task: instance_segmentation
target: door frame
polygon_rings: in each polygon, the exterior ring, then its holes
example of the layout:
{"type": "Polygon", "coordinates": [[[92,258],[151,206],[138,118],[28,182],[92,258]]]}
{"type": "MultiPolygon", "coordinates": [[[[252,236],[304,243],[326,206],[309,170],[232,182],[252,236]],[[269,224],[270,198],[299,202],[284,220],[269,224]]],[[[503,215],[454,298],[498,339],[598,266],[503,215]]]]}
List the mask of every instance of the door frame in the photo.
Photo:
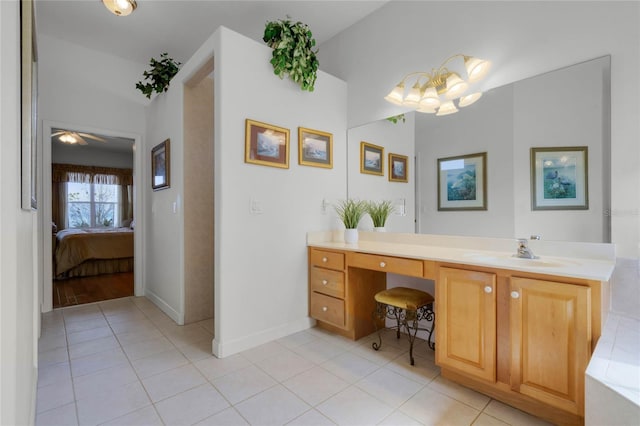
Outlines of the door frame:
{"type": "MultiPolygon", "coordinates": [[[[41,312],[50,312],[53,308],[53,274],[52,261],[53,257],[52,246],[53,241],[51,229],[52,215],[52,193],[51,170],[52,158],[50,138],[53,128],[65,128],[87,133],[96,133],[108,136],[129,138],[134,140],[133,152],[134,210],[134,218],[144,218],[143,163],[142,134],[124,132],[112,129],[105,129],[47,120],[42,120],[42,163],[41,196],[39,200],[38,216],[41,221],[42,237],[42,275],[40,308],[41,312]]],[[[134,295],[139,296],[144,295],[144,226],[137,226],[134,233],[134,295]]]]}

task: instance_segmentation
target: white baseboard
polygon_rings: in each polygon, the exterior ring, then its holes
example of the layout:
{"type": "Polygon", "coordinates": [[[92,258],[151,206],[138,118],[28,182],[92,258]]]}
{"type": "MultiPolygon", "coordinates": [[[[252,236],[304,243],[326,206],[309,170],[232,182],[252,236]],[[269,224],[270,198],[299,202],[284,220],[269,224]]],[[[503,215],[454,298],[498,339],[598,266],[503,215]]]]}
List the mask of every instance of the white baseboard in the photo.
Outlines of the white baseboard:
{"type": "Polygon", "coordinates": [[[223,358],[272,341],[289,335],[301,331],[311,328],[315,325],[315,320],[309,317],[305,317],[298,320],[245,336],[235,338],[222,341],[216,336],[212,343],[212,350],[214,355],[219,358],[223,358]]]}
{"type": "Polygon", "coordinates": [[[160,309],[172,319],[179,325],[184,325],[184,314],[179,313],[175,310],[161,298],[157,295],[148,289],[145,289],[145,296],[151,301],[160,309]]]}

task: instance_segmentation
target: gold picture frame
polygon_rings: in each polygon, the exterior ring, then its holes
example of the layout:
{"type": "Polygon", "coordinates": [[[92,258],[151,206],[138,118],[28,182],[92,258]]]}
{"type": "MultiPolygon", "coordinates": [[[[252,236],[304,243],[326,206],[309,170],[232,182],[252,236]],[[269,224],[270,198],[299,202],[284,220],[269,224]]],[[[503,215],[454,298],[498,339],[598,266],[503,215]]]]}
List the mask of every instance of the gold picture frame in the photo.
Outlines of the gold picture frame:
{"type": "Polygon", "coordinates": [[[375,145],[361,140],[360,149],[360,173],[367,174],[384,176],[384,148],[381,146],[375,145]]]}
{"type": "Polygon", "coordinates": [[[171,187],[170,186],[170,139],[168,139],[153,148],[151,153],[152,185],[153,192],[171,187]]]}
{"type": "Polygon", "coordinates": [[[321,131],[302,127],[298,127],[298,164],[303,165],[324,168],[333,168],[333,137],[331,133],[321,131]]]}
{"type": "Polygon", "coordinates": [[[289,169],[289,145],[290,131],[288,129],[249,119],[246,119],[245,136],[245,162],[248,163],[281,168],[289,169]]]}
{"type": "Polygon", "coordinates": [[[388,173],[388,177],[390,182],[400,182],[407,183],[409,170],[408,169],[408,156],[393,153],[389,153],[388,158],[389,169],[388,173]]]}

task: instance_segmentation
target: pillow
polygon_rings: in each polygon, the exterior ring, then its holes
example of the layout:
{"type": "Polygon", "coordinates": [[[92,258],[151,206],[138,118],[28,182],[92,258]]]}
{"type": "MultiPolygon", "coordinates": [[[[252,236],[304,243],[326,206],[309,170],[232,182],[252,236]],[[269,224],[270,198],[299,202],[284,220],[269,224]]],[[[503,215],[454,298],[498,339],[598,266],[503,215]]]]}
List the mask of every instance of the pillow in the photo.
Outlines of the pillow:
{"type": "Polygon", "coordinates": [[[131,219],[126,219],[121,222],[121,227],[130,227],[131,224],[133,220],[131,219]]]}

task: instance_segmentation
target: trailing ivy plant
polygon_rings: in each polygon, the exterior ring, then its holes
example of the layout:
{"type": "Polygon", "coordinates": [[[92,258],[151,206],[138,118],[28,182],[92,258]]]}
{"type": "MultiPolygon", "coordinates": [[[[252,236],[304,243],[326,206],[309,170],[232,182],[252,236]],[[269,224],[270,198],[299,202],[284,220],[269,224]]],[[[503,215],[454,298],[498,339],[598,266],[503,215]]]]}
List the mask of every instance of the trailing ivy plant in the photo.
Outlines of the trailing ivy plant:
{"type": "Polygon", "coordinates": [[[170,80],[176,75],[179,70],[181,63],[173,60],[172,58],[168,57],[168,53],[162,53],[159,61],[151,57],[150,64],[151,68],[143,73],[144,79],[152,82],[150,83],[144,83],[140,81],[136,84],[136,88],[142,92],[147,98],[150,98],[154,91],[158,93],[166,92],[169,87],[170,80]]]}
{"type": "Polygon", "coordinates": [[[395,124],[396,124],[400,121],[402,121],[404,123],[406,120],[405,115],[404,113],[393,116],[391,116],[385,119],[387,120],[395,124]]]}
{"type": "Polygon", "coordinates": [[[316,55],[318,51],[313,49],[316,43],[308,26],[301,22],[292,23],[289,19],[267,22],[265,29],[263,39],[273,50],[270,63],[273,65],[274,73],[282,79],[286,73],[291,80],[299,84],[302,90],[313,91],[316,79],[319,62],[316,55]]]}

